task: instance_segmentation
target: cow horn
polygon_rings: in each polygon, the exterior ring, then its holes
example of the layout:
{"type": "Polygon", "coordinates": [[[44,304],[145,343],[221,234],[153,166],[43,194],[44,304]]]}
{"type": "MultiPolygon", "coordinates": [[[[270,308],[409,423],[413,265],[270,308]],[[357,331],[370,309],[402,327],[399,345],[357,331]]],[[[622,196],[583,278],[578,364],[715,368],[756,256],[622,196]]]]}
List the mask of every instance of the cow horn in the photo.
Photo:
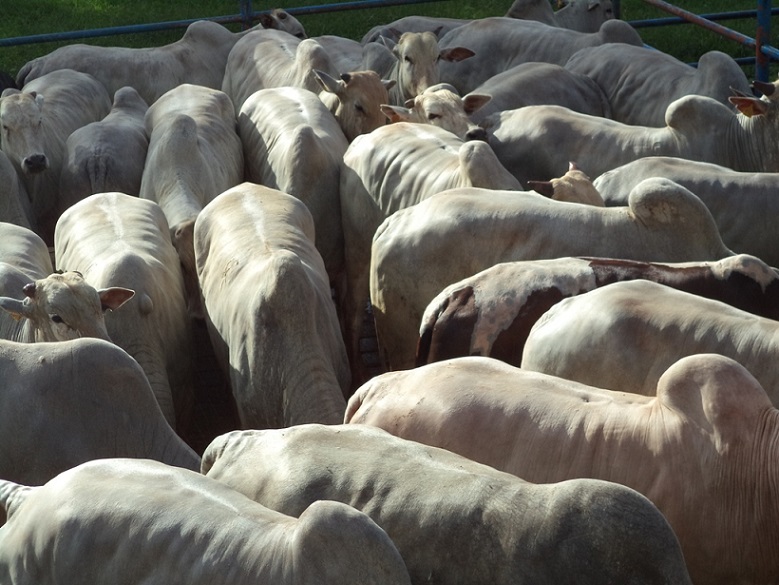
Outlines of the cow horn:
{"type": "Polygon", "coordinates": [[[35,298],[36,289],[36,285],[34,282],[30,282],[24,286],[22,290],[26,296],[32,299],[35,298]]]}

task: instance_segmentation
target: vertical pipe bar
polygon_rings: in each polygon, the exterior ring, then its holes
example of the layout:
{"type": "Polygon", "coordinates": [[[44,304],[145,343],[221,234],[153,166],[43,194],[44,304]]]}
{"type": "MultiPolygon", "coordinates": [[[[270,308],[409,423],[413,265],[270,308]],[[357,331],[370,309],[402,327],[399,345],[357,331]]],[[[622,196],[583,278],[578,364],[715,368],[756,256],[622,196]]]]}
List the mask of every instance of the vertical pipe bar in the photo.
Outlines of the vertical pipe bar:
{"type": "Polygon", "coordinates": [[[251,0],[239,0],[239,8],[241,17],[242,27],[243,30],[247,30],[252,27],[252,15],[253,13],[251,0]]]}
{"type": "Polygon", "coordinates": [[[613,14],[615,19],[621,19],[620,0],[612,0],[612,6],[613,14]]]}
{"type": "Polygon", "coordinates": [[[770,44],[771,6],[771,0],[758,0],[757,17],[756,44],[756,80],[764,82],[769,82],[769,71],[770,59],[768,55],[763,51],[763,47],[770,44]]]}

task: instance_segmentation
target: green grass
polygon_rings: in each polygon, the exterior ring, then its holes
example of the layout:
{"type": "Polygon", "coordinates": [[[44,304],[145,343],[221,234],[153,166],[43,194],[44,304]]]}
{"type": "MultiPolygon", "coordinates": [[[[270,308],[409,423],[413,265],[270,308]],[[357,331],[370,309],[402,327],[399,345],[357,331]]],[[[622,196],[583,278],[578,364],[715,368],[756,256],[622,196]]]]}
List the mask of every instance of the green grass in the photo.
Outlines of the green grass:
{"type": "MultiPolygon", "coordinates": [[[[4,0],[0,22],[0,38],[5,38],[66,31],[234,15],[239,13],[239,0],[188,0],[184,3],[165,0],[4,0]]],[[[332,34],[358,39],[371,27],[411,14],[467,18],[504,15],[511,0],[447,0],[421,4],[303,15],[299,17],[310,36],[332,34]]],[[[673,25],[660,28],[640,28],[639,32],[646,43],[688,62],[695,62],[703,52],[717,48],[735,57],[753,56],[752,52],[709,31],[688,26],[673,25]]],[[[82,42],[107,46],[116,45],[137,47],[162,45],[180,38],[182,29],[170,31],[116,36],[0,48],[0,69],[15,75],[19,68],[30,59],[47,53],[64,44],[82,42]]],[[[677,5],[698,14],[750,9],[756,8],[758,0],[676,0],[677,5]]],[[[625,20],[639,20],[670,16],[640,0],[620,0],[621,17],[625,20]]],[[[756,20],[720,21],[720,23],[752,37],[756,34],[756,20]]],[[[272,7],[320,6],[333,0],[294,0],[276,2],[272,7]]],[[[254,1],[253,10],[267,9],[269,5],[254,1]]],[[[772,30],[779,31],[779,18],[773,18],[772,30]]],[[[752,68],[746,68],[748,76],[753,74],[752,68]]],[[[772,78],[777,75],[772,66],[772,78]]],[[[239,25],[230,25],[235,31],[239,25]]]]}

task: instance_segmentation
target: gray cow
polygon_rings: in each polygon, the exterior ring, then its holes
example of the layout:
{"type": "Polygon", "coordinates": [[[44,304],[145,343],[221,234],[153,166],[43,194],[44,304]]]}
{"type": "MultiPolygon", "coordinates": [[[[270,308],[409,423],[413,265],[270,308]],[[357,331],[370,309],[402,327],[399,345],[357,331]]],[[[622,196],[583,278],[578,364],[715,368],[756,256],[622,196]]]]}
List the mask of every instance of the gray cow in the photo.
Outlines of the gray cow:
{"type": "Polygon", "coordinates": [[[101,340],[84,338],[55,343],[21,344],[9,341],[0,341],[0,431],[0,477],[29,485],[41,485],[63,471],[89,460],[110,457],[127,457],[151,459],[197,471],[200,464],[200,457],[179,438],[164,419],[144,373],[136,361],[120,348],[101,340]]]}
{"type": "Polygon", "coordinates": [[[678,541],[660,512],[644,496],[617,484],[588,480],[579,480],[538,486],[444,450],[397,438],[382,430],[363,425],[299,425],[288,429],[263,431],[236,431],[216,438],[204,452],[202,472],[262,504],[286,514],[298,517],[315,500],[333,500],[346,503],[368,514],[392,538],[405,561],[414,584],[467,585],[512,584],[558,585],[562,583],[679,584],[689,583],[678,541]]]}
{"type": "Polygon", "coordinates": [[[410,585],[409,575],[398,552],[386,533],[364,514],[338,502],[315,502],[297,519],[263,507],[221,483],[191,471],[148,460],[108,459],[86,463],[63,473],[38,488],[0,480],[0,514],[7,512],[8,522],[0,528],[0,581],[5,585],[46,585],[85,583],[92,585],[168,585],[175,582],[191,585],[315,585],[334,583],[345,585],[410,585]]]}

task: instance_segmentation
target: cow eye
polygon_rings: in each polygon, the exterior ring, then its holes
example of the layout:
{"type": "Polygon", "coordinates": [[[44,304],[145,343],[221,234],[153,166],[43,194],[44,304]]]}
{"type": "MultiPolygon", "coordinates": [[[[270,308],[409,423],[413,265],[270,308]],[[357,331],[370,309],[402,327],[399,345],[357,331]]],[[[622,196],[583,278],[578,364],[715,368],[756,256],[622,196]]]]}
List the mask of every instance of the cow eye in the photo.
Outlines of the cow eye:
{"type": "Polygon", "coordinates": [[[355,103],[355,108],[358,112],[363,113],[364,113],[364,109],[362,105],[358,103],[356,105],[355,103]]]}
{"type": "Polygon", "coordinates": [[[406,56],[405,55],[404,59],[408,64],[413,65],[413,61],[410,57],[406,56]]]}
{"type": "Polygon", "coordinates": [[[64,322],[62,318],[59,315],[55,314],[50,316],[52,321],[57,324],[62,323],[64,322]]]}
{"type": "Polygon", "coordinates": [[[434,113],[429,113],[427,117],[429,121],[431,121],[437,119],[441,117],[441,115],[434,113]]]}

